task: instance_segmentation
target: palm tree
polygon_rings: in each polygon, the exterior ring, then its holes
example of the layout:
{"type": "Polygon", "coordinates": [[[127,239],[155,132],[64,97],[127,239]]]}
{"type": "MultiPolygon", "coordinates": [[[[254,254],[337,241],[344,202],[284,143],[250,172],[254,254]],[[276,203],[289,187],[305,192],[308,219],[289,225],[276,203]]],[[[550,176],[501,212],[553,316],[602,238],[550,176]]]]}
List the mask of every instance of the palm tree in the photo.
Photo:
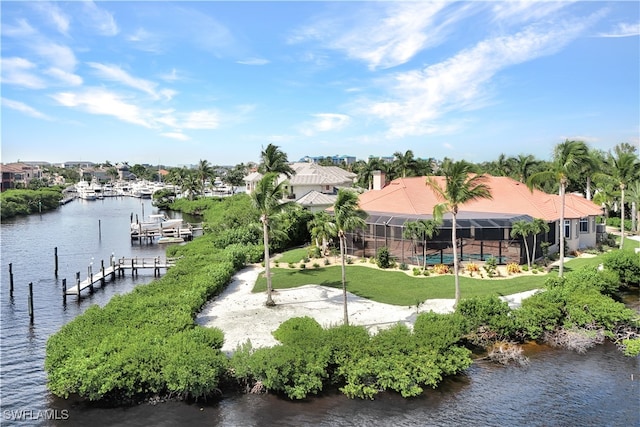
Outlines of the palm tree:
{"type": "Polygon", "coordinates": [[[189,200],[193,200],[194,196],[198,191],[200,187],[200,183],[198,178],[193,171],[184,168],[181,172],[180,185],[180,189],[183,194],[189,194],[189,200]]]}
{"type": "Polygon", "coordinates": [[[632,215],[631,213],[632,221],[632,229],[637,232],[640,227],[640,213],[638,207],[640,204],[640,180],[636,180],[628,186],[628,195],[632,205],[632,215]]]}
{"type": "Polygon", "coordinates": [[[328,213],[322,211],[316,213],[311,221],[308,222],[307,226],[313,240],[314,239],[317,247],[321,247],[322,251],[322,256],[325,256],[327,244],[331,237],[335,236],[335,225],[332,221],[332,219],[328,213]]]}
{"type": "Polygon", "coordinates": [[[536,166],[538,162],[533,155],[529,154],[530,155],[519,154],[518,157],[513,159],[512,163],[512,167],[513,171],[517,177],[520,182],[525,183],[529,177],[531,172],[531,169],[536,166]]]}
{"type": "Polygon", "coordinates": [[[269,172],[281,173],[290,178],[295,172],[289,164],[286,154],[280,150],[278,146],[270,144],[261,153],[261,162],[258,167],[258,171],[263,174],[271,173],[269,172]]]}
{"type": "Polygon", "coordinates": [[[565,202],[565,194],[570,175],[577,172],[588,155],[588,146],[582,141],[567,140],[555,146],[553,156],[553,160],[550,164],[551,169],[533,174],[527,182],[527,185],[532,192],[535,186],[538,186],[550,181],[558,182],[561,201],[559,244],[559,276],[562,277],[564,269],[564,253],[565,249],[564,234],[565,202]]]}
{"type": "Polygon", "coordinates": [[[605,157],[602,151],[594,149],[589,149],[587,158],[586,158],[584,163],[581,165],[580,172],[581,176],[584,176],[586,181],[585,192],[585,196],[588,201],[592,199],[592,176],[602,169],[605,159],[605,157]]]}
{"type": "Polygon", "coordinates": [[[537,245],[537,235],[543,232],[547,233],[551,230],[548,224],[544,219],[539,218],[535,218],[531,224],[532,231],[533,235],[533,247],[532,252],[533,256],[532,257],[535,262],[535,257],[537,245]]]}
{"type": "Polygon", "coordinates": [[[267,173],[257,184],[254,192],[251,193],[251,198],[254,208],[258,210],[260,214],[260,218],[263,228],[264,251],[265,273],[267,281],[267,297],[266,306],[270,307],[275,306],[272,296],[272,284],[270,272],[270,264],[269,243],[270,221],[272,217],[292,204],[291,202],[281,202],[284,192],[283,183],[277,183],[277,173],[267,173]]]}
{"type": "Polygon", "coordinates": [[[474,200],[483,199],[492,199],[491,191],[486,182],[487,178],[483,175],[473,174],[473,165],[465,161],[446,161],[442,166],[440,172],[444,178],[444,187],[432,176],[427,177],[426,184],[436,195],[442,202],[434,206],[433,211],[433,215],[436,220],[440,221],[445,213],[452,213],[452,236],[454,269],[455,289],[455,307],[459,303],[460,297],[457,247],[456,224],[456,220],[460,205],[474,200]]]}
{"type": "Polygon", "coordinates": [[[336,201],[333,206],[335,226],[340,244],[340,248],[342,271],[343,305],[344,309],[344,325],[348,325],[347,293],[346,288],[345,261],[346,255],[346,232],[367,226],[364,219],[368,215],[358,207],[358,194],[349,190],[339,189],[336,201]]]}
{"type": "Polygon", "coordinates": [[[208,160],[201,159],[198,164],[196,171],[196,175],[201,183],[201,192],[203,196],[205,192],[205,183],[207,179],[212,177],[214,173],[214,170],[208,160]]]}
{"type": "Polygon", "coordinates": [[[414,176],[418,165],[413,153],[412,150],[407,150],[404,154],[399,151],[394,153],[394,159],[392,165],[393,169],[396,173],[396,177],[400,177],[404,178],[408,176],[414,176]]]}
{"type": "Polygon", "coordinates": [[[619,145],[614,148],[614,154],[609,153],[606,163],[608,171],[606,175],[598,173],[597,176],[614,183],[620,190],[621,224],[621,235],[619,249],[623,248],[625,232],[625,227],[624,223],[625,217],[625,189],[630,183],[639,178],[640,174],[640,166],[637,155],[622,148],[619,145]]]}
{"type": "Polygon", "coordinates": [[[427,219],[425,220],[421,220],[406,222],[404,227],[403,235],[413,241],[421,238],[423,246],[423,270],[426,270],[427,261],[426,252],[427,240],[432,238],[442,223],[434,219],[427,219]]]}
{"type": "Polygon", "coordinates": [[[373,173],[377,170],[386,171],[386,168],[384,162],[378,158],[373,157],[369,157],[367,162],[362,161],[358,161],[356,168],[358,179],[359,184],[363,187],[368,187],[369,190],[372,190],[373,186],[373,173]]]}
{"type": "Polygon", "coordinates": [[[511,237],[521,236],[524,242],[527,260],[527,265],[530,270],[531,268],[531,259],[529,250],[527,237],[533,232],[532,226],[532,222],[521,220],[522,221],[517,221],[512,224],[511,237]]]}
{"type": "Polygon", "coordinates": [[[511,163],[504,153],[501,153],[496,161],[491,162],[490,167],[489,165],[491,175],[496,176],[509,176],[512,170],[512,161],[511,163]]]}

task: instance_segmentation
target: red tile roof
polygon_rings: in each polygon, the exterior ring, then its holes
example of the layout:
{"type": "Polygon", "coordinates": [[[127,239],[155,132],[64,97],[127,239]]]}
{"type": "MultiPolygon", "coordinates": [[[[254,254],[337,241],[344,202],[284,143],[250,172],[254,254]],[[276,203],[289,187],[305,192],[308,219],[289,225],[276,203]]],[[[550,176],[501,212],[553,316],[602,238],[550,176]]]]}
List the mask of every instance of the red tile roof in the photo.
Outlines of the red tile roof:
{"type": "MultiPolygon", "coordinates": [[[[497,177],[487,176],[486,184],[489,186],[493,199],[482,199],[466,203],[460,206],[460,212],[477,212],[511,214],[525,214],[535,218],[541,218],[551,222],[560,218],[561,201],[559,196],[545,193],[539,190],[530,191],[526,185],[508,177],[497,177]]],[[[370,212],[381,212],[405,215],[432,215],[434,205],[441,202],[426,184],[426,177],[398,178],[380,190],[374,190],[366,192],[359,197],[359,205],[361,209],[370,212]]],[[[565,201],[565,218],[570,219],[579,218],[591,215],[598,215],[602,213],[601,208],[594,203],[580,196],[572,194],[566,194],[565,201]]],[[[444,177],[434,177],[440,185],[444,186],[444,177]]]]}

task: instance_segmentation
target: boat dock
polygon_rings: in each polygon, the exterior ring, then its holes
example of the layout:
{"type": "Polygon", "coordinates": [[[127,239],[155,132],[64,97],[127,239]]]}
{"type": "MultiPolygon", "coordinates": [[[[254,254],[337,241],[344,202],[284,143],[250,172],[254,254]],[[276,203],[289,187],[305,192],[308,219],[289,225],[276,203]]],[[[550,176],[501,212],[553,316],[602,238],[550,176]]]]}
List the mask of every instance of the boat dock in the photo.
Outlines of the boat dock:
{"type": "Polygon", "coordinates": [[[124,258],[116,259],[112,257],[108,266],[105,267],[104,262],[101,262],[101,266],[99,270],[94,273],[92,264],[87,268],[87,276],[85,280],[80,281],[80,272],[76,272],[76,281],[75,285],[69,288],[63,288],[63,296],[70,295],[76,295],[80,297],[82,291],[89,288],[92,293],[96,284],[104,285],[107,279],[114,281],[116,277],[120,277],[124,276],[126,270],[131,270],[132,275],[137,275],[139,269],[153,269],[154,276],[160,276],[160,269],[168,269],[175,264],[176,258],[167,258],[163,260],[158,257],[152,258],[124,258]]]}
{"type": "Polygon", "coordinates": [[[171,219],[162,214],[149,215],[149,220],[145,222],[139,222],[136,215],[136,221],[133,223],[133,215],[131,216],[130,237],[132,242],[138,240],[141,244],[144,239],[148,243],[153,243],[157,237],[159,243],[163,243],[163,239],[167,241],[175,242],[191,240],[194,236],[194,232],[202,231],[202,224],[192,224],[184,222],[182,219],[171,219]]]}

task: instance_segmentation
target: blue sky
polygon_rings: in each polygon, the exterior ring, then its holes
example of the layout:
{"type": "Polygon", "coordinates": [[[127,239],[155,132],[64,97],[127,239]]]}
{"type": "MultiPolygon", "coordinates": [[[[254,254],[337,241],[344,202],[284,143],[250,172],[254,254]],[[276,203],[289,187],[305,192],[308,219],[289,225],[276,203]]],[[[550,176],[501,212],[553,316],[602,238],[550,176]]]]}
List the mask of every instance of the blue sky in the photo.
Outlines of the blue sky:
{"type": "Polygon", "coordinates": [[[578,2],[268,2],[125,2],[21,2],[1,1],[2,162],[37,160],[56,162],[78,160],[181,165],[206,160],[218,166],[259,160],[260,150],[270,142],[281,147],[291,161],[306,156],[352,155],[362,159],[413,150],[415,157],[466,159],[475,162],[494,160],[500,155],[532,154],[541,159],[549,159],[554,145],[568,138],[585,140],[591,147],[606,150],[621,142],[640,144],[640,2],[578,2]]]}

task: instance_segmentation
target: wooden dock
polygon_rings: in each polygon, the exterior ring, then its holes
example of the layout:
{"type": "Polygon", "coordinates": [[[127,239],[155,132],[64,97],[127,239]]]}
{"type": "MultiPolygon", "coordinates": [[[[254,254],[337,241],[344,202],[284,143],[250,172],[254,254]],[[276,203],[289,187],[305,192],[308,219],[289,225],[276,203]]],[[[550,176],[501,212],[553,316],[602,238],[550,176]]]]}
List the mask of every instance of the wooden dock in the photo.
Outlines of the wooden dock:
{"type": "Polygon", "coordinates": [[[160,276],[160,270],[169,268],[174,265],[176,260],[173,258],[167,258],[163,260],[158,257],[154,258],[123,258],[118,259],[112,258],[108,266],[105,267],[104,262],[101,262],[101,267],[94,273],[93,266],[89,266],[87,270],[87,276],[85,280],[80,281],[80,272],[76,272],[76,283],[69,288],[63,289],[63,295],[75,295],[80,296],[82,291],[88,288],[92,292],[96,284],[105,285],[107,279],[113,281],[118,277],[123,277],[126,270],[130,270],[133,275],[137,275],[139,269],[153,269],[154,276],[160,276]]]}

